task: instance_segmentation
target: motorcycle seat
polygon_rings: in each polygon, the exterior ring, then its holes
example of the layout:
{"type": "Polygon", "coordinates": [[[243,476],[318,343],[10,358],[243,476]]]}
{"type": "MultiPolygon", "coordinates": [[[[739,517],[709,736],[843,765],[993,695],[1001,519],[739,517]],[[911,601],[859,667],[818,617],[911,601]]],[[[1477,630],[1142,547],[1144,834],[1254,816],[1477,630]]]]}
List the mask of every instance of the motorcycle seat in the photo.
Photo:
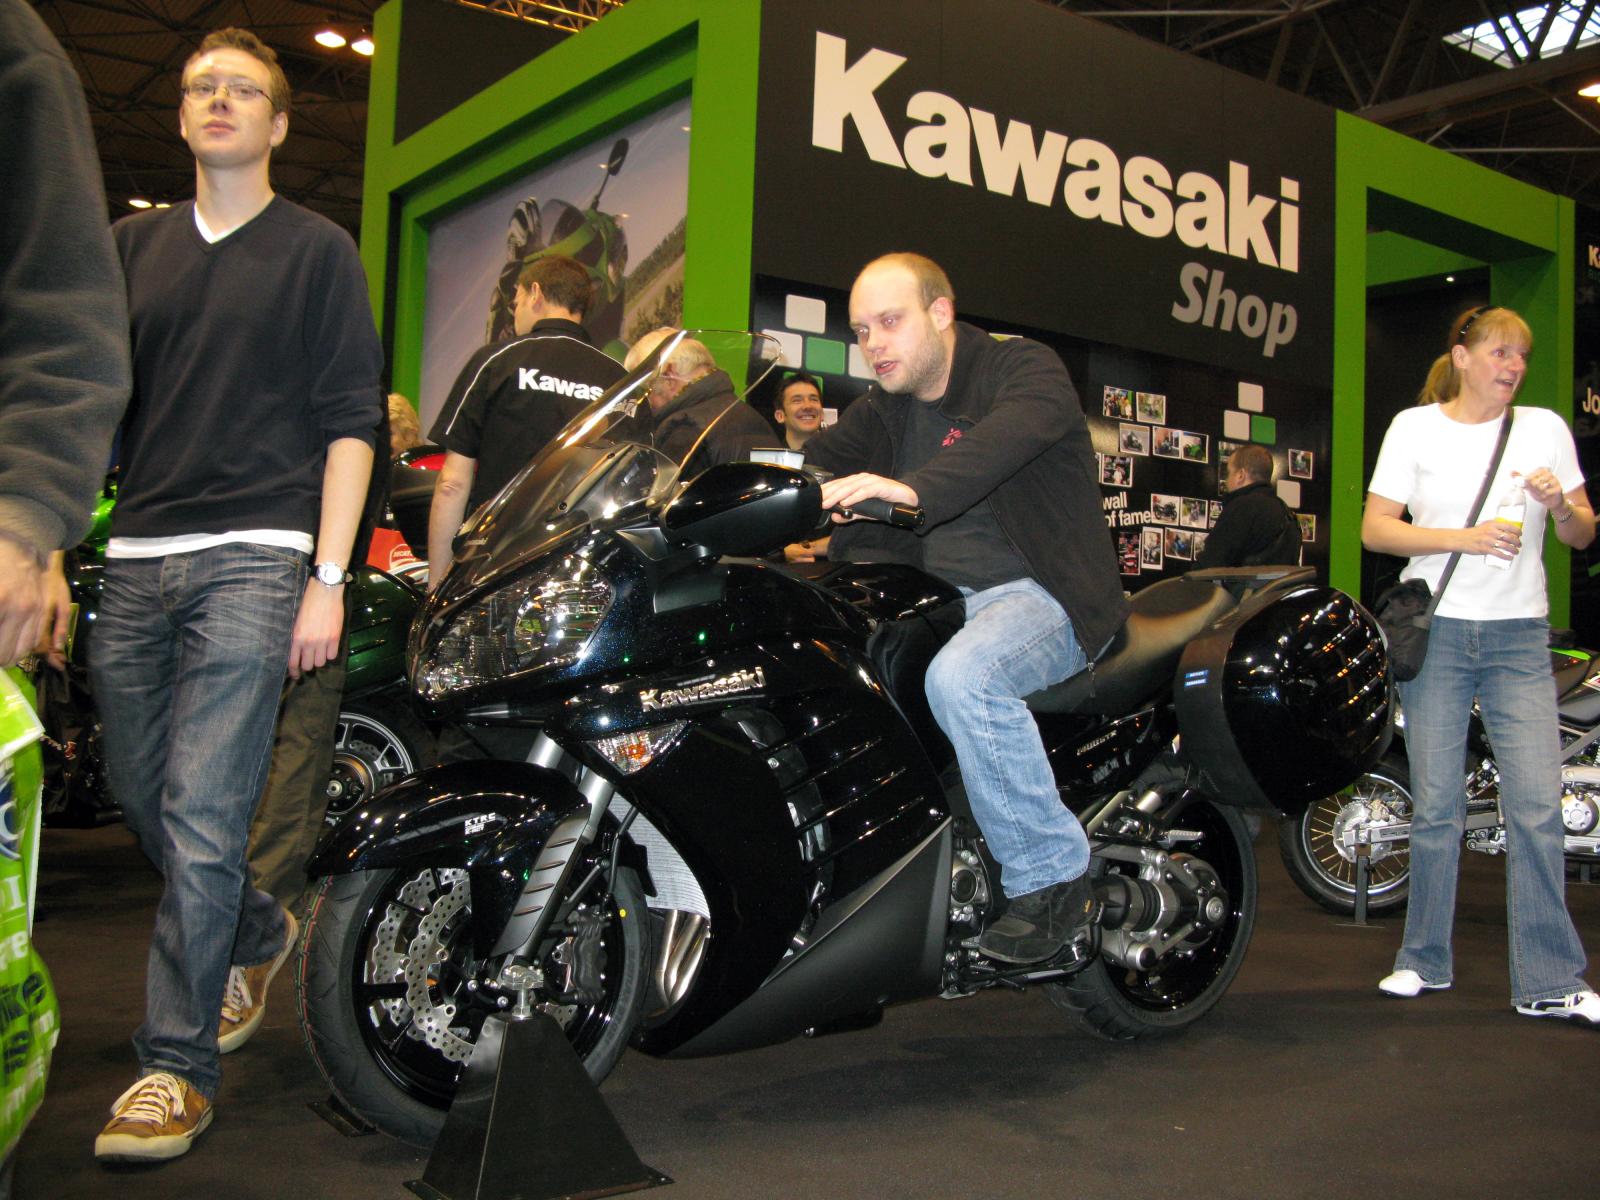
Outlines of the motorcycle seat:
{"type": "Polygon", "coordinates": [[[1200,632],[1237,606],[1238,600],[1228,589],[1208,580],[1180,577],[1159,582],[1131,597],[1129,617],[1108,648],[1089,668],[1055,685],[1025,697],[1029,708],[1035,712],[1097,714],[1123,711],[1157,692],[1173,675],[1184,647],[1200,632]]]}

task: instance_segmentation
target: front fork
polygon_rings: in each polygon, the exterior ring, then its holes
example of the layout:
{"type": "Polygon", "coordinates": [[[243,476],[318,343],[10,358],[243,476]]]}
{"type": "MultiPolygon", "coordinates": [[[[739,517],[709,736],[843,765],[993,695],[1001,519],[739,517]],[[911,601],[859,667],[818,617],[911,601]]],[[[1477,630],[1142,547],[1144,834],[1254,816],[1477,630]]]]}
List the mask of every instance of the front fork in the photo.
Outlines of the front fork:
{"type": "MultiPolygon", "coordinates": [[[[515,959],[530,960],[554,924],[566,918],[571,907],[605,868],[598,863],[574,888],[575,873],[586,857],[585,851],[596,842],[616,789],[612,783],[596,772],[579,766],[576,784],[587,805],[561,821],[551,833],[534,862],[508,920],[496,940],[490,955],[510,955],[515,959]]],[[[571,756],[557,743],[541,731],[528,755],[528,763],[569,774],[574,764],[571,756]]],[[[610,869],[616,869],[614,854],[610,869]]]]}

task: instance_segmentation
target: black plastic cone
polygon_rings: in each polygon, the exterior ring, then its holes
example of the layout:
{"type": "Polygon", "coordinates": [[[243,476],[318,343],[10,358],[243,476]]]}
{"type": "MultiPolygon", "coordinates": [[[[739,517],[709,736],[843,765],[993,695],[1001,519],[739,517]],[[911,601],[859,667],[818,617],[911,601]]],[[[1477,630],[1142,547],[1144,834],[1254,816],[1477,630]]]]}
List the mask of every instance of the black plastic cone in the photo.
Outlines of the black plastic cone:
{"type": "Polygon", "coordinates": [[[486,1020],[422,1178],[405,1186],[428,1200],[548,1200],[611,1196],[669,1183],[670,1179],[642,1164],[558,1025],[543,1013],[518,1021],[497,1013],[486,1020]]]}

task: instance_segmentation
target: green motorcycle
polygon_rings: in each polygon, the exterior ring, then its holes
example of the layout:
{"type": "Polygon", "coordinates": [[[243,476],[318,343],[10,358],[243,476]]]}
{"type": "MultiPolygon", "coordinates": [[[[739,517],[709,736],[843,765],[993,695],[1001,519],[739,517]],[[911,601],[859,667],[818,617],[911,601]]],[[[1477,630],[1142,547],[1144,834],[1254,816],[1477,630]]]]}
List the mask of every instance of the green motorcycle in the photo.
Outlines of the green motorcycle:
{"type": "MultiPolygon", "coordinates": [[[[369,566],[356,567],[350,593],[346,680],[336,728],[333,763],[327,784],[329,824],[379,790],[432,762],[435,734],[413,713],[405,684],[405,649],[411,619],[423,600],[422,590],[403,579],[369,566]]],[[[35,676],[40,695],[40,715],[46,731],[44,762],[44,819],[50,825],[86,827],[117,819],[120,814],[105,783],[100,733],[87,667],[102,587],[115,481],[111,481],[99,502],[88,537],[67,557],[67,582],[78,612],[63,673],[40,667],[35,676]]]]}

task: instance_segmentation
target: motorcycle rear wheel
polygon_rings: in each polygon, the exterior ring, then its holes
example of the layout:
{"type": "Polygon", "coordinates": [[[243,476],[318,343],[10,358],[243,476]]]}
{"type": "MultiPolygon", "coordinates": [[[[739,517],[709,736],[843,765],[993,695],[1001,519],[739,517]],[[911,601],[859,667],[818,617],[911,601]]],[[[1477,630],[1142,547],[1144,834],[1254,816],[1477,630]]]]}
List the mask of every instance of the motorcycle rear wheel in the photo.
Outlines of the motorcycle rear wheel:
{"type": "MultiPolygon", "coordinates": [[[[323,881],[306,922],[297,985],[302,1036],[332,1093],[356,1114],[385,1133],[419,1147],[429,1147],[438,1134],[483,1021],[501,996],[470,963],[470,902],[465,871],[402,868],[331,877],[323,881]]],[[[589,1005],[558,995],[550,985],[535,994],[535,1003],[561,1024],[589,1075],[598,1085],[619,1059],[640,1016],[647,982],[648,924],[641,887],[633,871],[623,868],[617,874],[602,935],[605,957],[601,1001],[589,1005]]],[[[538,963],[552,982],[565,975],[575,939],[548,938],[538,963]]]]}
{"type": "MultiPolygon", "coordinates": [[[[1405,757],[1390,755],[1345,790],[1314,801],[1297,817],[1284,817],[1279,826],[1279,851],[1289,876],[1307,896],[1329,912],[1347,916],[1355,912],[1356,864],[1341,853],[1337,834],[1354,807],[1380,799],[1399,808],[1408,819],[1413,809],[1408,767],[1405,757]]],[[[1371,862],[1368,889],[1368,913],[1374,915],[1401,909],[1407,904],[1409,892],[1409,841],[1391,844],[1392,852],[1371,862]]]]}
{"type": "Polygon", "coordinates": [[[1148,971],[1134,970],[1101,958],[1063,982],[1044,985],[1049,1001],[1071,1014],[1084,1029],[1108,1040],[1125,1041],[1177,1033],[1204,1015],[1220,1000],[1239,970],[1253,931],[1257,906],[1257,878],[1251,834],[1238,810],[1201,799],[1183,809],[1175,825],[1202,832],[1202,839],[1181,851],[1201,860],[1214,870],[1229,899],[1229,912],[1217,931],[1164,956],[1148,971]]]}

